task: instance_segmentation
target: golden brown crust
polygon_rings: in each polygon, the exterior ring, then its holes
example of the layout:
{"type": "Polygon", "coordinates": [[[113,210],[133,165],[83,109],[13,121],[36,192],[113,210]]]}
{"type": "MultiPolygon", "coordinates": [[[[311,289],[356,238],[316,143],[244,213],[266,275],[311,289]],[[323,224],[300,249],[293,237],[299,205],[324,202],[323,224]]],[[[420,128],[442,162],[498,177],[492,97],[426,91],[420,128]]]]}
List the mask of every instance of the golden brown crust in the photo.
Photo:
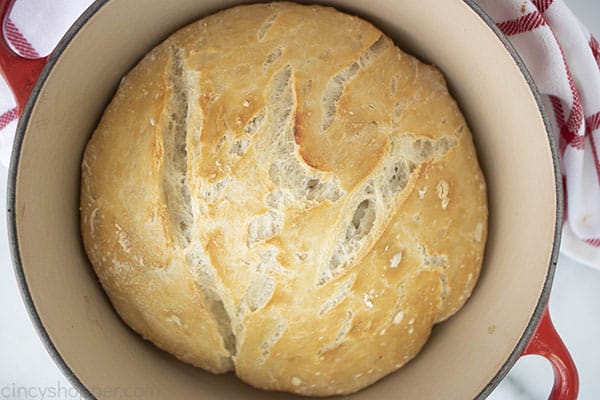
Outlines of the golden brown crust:
{"type": "Polygon", "coordinates": [[[124,79],[87,147],[83,161],[81,207],[84,244],[96,273],[120,315],[135,331],[181,359],[216,373],[234,369],[240,378],[257,387],[320,396],[357,391],[402,366],[419,352],[434,325],[456,312],[469,297],[479,273],[487,231],[486,190],[468,128],[439,71],[398,50],[388,38],[366,21],[324,7],[274,3],[238,7],[212,15],[180,30],[148,54],[124,79]]]}

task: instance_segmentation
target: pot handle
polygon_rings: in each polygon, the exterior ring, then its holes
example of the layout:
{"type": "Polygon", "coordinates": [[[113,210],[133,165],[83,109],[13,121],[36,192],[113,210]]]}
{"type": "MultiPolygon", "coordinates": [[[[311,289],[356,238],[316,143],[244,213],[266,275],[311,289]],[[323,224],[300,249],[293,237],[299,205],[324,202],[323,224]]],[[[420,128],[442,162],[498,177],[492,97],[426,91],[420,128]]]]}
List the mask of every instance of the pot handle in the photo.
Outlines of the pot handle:
{"type": "Polygon", "coordinates": [[[43,68],[47,61],[48,57],[33,59],[25,58],[15,53],[10,47],[6,38],[6,25],[8,16],[13,6],[14,0],[0,0],[0,24],[1,28],[0,35],[0,73],[5,79],[12,91],[16,101],[17,107],[17,115],[21,114],[32,90],[43,68]]]}
{"type": "Polygon", "coordinates": [[[577,370],[572,358],[553,325],[547,305],[546,305],[541,319],[536,329],[532,338],[521,355],[538,355],[547,359],[552,365],[554,372],[555,381],[550,395],[549,400],[576,400],[579,389],[579,380],[577,370]]]}

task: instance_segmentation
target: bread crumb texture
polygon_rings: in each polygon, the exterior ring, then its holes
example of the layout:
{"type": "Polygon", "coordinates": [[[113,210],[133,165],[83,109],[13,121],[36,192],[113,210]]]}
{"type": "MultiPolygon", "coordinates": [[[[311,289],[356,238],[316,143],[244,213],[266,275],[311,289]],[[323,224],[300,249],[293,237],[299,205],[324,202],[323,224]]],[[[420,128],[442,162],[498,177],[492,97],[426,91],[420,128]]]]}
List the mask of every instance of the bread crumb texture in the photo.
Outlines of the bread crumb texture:
{"type": "Polygon", "coordinates": [[[147,54],[123,80],[85,150],[82,167],[81,224],[85,248],[96,273],[122,319],[145,338],[184,361],[215,373],[234,371],[244,381],[259,388],[322,396],[354,392],[393,372],[413,358],[424,345],[434,324],[454,314],[469,297],[479,274],[487,232],[486,187],[467,126],[439,71],[398,49],[390,39],[365,20],[326,7],[275,3],[240,6],[211,15],[178,31],[147,54]]]}

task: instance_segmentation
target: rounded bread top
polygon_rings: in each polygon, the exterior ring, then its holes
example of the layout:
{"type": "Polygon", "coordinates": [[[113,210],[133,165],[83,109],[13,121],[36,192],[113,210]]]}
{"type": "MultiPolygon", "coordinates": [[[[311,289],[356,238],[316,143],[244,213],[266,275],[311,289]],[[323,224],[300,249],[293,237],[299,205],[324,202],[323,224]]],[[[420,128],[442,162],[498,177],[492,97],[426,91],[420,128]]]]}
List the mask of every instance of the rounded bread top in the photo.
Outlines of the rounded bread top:
{"type": "Polygon", "coordinates": [[[273,3],[240,6],[211,15],[183,28],[148,53],[122,81],[86,149],[82,165],[81,220],[84,245],[94,268],[118,313],[137,332],[180,359],[216,373],[234,369],[240,378],[256,387],[313,395],[330,395],[357,391],[399,368],[418,353],[430,334],[432,325],[454,314],[468,298],[479,275],[487,231],[486,189],[468,127],[438,70],[399,50],[390,39],[367,21],[326,7],[273,3]]]}

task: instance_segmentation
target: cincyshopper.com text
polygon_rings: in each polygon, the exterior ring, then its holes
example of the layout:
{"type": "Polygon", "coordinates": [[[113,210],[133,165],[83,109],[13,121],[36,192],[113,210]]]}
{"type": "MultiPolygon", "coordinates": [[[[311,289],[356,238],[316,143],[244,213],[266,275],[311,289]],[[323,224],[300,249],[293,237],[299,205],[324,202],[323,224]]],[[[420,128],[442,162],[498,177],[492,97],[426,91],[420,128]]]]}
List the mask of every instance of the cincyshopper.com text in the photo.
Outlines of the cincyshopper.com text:
{"type": "MultiPolygon", "coordinates": [[[[31,385],[27,386],[14,383],[6,385],[0,385],[0,400],[16,399],[23,400],[73,400],[86,399],[86,397],[80,393],[73,387],[67,386],[60,382],[53,385],[31,385]]],[[[160,398],[158,388],[154,387],[107,387],[93,387],[89,390],[100,398],[113,399],[149,399],[154,400],[160,398]]]]}

